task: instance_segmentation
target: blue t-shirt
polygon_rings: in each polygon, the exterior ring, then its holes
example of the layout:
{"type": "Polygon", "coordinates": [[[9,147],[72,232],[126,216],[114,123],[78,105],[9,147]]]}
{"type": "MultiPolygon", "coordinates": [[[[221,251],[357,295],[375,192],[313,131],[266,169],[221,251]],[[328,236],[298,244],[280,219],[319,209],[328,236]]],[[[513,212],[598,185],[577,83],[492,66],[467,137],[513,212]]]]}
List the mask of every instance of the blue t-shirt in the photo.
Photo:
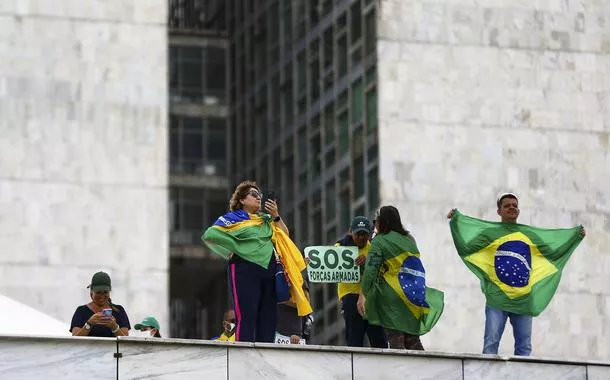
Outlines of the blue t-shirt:
{"type": "MultiPolygon", "coordinates": [[[[74,327],[82,328],[84,325],[94,313],[87,305],[78,306],[74,314],[71,322],[70,333],[74,327]]],[[[120,328],[131,328],[127,314],[124,308],[120,305],[112,304],[117,310],[113,310],[112,314],[120,328]]],[[[101,337],[115,337],[110,328],[102,325],[92,325],[88,336],[101,337]]]]}

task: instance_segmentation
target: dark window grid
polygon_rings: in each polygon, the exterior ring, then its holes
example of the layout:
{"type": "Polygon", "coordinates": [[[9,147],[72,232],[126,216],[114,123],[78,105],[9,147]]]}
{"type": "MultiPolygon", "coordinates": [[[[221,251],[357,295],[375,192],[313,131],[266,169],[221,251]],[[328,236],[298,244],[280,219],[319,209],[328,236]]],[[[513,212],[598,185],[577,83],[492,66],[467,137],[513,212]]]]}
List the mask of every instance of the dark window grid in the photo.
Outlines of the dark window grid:
{"type": "Polygon", "coordinates": [[[215,118],[197,118],[172,115],[170,133],[170,172],[180,174],[194,174],[225,175],[227,171],[227,147],[228,131],[225,125],[225,119],[215,118]]]}
{"type": "MultiPolygon", "coordinates": [[[[308,33],[306,38],[296,44],[291,45],[291,49],[289,52],[282,48],[282,53],[280,62],[268,68],[268,72],[272,74],[278,71],[280,67],[282,67],[290,63],[294,60],[294,54],[304,50],[311,42],[313,40],[320,37],[319,35],[322,30],[327,28],[333,24],[333,17],[327,16],[320,22],[316,28],[308,33]]],[[[348,2],[343,2],[338,8],[338,12],[345,10],[349,6],[348,2]]]]}
{"type": "MultiPolygon", "coordinates": [[[[347,75],[340,78],[335,78],[334,87],[324,91],[316,102],[311,105],[310,111],[315,112],[319,109],[325,107],[327,104],[335,99],[335,92],[340,92],[352,82],[353,78],[362,76],[365,67],[367,67],[375,63],[374,57],[367,57],[365,60],[349,70],[347,75]]],[[[250,86],[248,91],[242,92],[242,96],[237,98],[235,106],[240,106],[247,103],[254,95],[258,88],[262,87],[270,76],[274,75],[274,71],[269,71],[266,77],[254,84],[254,87],[250,86]]],[[[287,77],[284,70],[279,70],[280,65],[278,65],[278,69],[275,73],[280,72],[281,88],[286,87],[286,82],[292,78],[292,70],[290,70],[291,76],[287,77]]],[[[292,123],[287,124],[283,122],[284,127],[290,127],[292,123]]],[[[289,65],[281,65],[285,67],[289,65]]],[[[291,68],[294,65],[290,64],[291,68]]]]}
{"type": "Polygon", "coordinates": [[[170,206],[171,205],[170,217],[172,240],[173,245],[185,244],[190,245],[199,245],[201,232],[208,226],[212,224],[216,218],[226,211],[226,194],[217,192],[211,192],[204,189],[179,188],[173,187],[170,192],[171,196],[170,206]]]}
{"type": "Polygon", "coordinates": [[[214,47],[178,46],[170,46],[170,90],[172,102],[216,103],[225,101],[226,95],[225,49],[214,47]]]}

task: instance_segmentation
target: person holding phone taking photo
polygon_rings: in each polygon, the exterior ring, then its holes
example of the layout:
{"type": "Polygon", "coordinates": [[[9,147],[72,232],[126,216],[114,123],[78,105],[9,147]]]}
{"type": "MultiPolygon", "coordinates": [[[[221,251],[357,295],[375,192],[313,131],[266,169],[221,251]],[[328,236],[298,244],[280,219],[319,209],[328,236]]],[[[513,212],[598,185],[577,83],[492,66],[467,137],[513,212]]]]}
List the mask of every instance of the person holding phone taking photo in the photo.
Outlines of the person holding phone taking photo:
{"type": "Polygon", "coordinates": [[[265,200],[258,185],[253,181],[243,181],[235,189],[229,202],[229,212],[219,217],[214,224],[203,233],[202,240],[212,252],[229,260],[229,283],[236,322],[235,333],[235,341],[258,342],[274,342],[276,329],[276,304],[278,300],[277,289],[281,282],[275,282],[279,260],[287,279],[285,283],[289,286],[291,300],[295,303],[299,316],[307,315],[313,311],[302,287],[303,281],[301,271],[305,269],[305,263],[299,250],[290,239],[288,228],[280,216],[277,201],[274,194],[268,195],[265,200]]]}
{"type": "Polygon", "coordinates": [[[110,298],[111,284],[110,276],[104,272],[98,272],[93,275],[89,287],[91,300],[88,304],[79,306],[73,314],[70,330],[73,336],[87,336],[104,337],[127,336],[130,328],[131,328],[127,314],[124,308],[120,305],[113,304],[110,298]]]}

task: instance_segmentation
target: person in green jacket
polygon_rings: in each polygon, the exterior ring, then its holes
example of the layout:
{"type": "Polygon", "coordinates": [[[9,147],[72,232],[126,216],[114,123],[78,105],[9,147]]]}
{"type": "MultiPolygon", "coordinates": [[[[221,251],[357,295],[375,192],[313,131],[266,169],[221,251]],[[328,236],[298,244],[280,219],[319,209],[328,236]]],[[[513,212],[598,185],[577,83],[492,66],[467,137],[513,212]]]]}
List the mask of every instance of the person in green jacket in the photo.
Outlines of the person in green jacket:
{"type": "Polygon", "coordinates": [[[444,304],[443,293],[435,289],[426,287],[425,272],[415,240],[411,234],[403,227],[398,210],[392,206],[383,206],[375,219],[376,236],[373,240],[366,261],[362,282],[362,292],[358,304],[359,312],[372,324],[383,326],[386,330],[390,348],[418,350],[424,350],[419,337],[431,330],[441,316],[444,304]]]}

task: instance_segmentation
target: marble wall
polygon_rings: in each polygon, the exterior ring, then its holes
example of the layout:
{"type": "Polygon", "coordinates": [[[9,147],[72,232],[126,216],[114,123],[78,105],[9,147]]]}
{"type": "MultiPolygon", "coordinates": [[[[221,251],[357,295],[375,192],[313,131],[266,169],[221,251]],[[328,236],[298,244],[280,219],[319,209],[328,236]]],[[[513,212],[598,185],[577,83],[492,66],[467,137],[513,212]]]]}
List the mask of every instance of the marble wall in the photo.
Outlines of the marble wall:
{"type": "Polygon", "coordinates": [[[87,288],[92,274],[99,270],[109,271],[113,280],[113,302],[125,305],[132,322],[152,313],[167,327],[168,284],[167,107],[167,0],[45,1],[4,0],[0,2],[0,251],[0,293],[65,321],[67,331],[74,308],[89,301],[87,288]]]}
{"type": "Polygon", "coordinates": [[[446,354],[438,353],[320,346],[288,346],[268,344],[232,343],[175,339],[135,338],[74,338],[0,337],[0,378],[23,380],[45,378],[80,379],[84,378],[107,379],[192,379],[196,378],[241,380],[320,379],[350,380],[355,379],[474,380],[484,379],[503,380],[536,380],[544,378],[556,380],[605,380],[610,378],[610,362],[603,363],[533,359],[503,358],[495,356],[446,354]]]}
{"type": "MultiPolygon", "coordinates": [[[[602,1],[549,0],[545,1],[499,0],[484,2],[472,0],[379,0],[378,49],[381,202],[399,207],[405,224],[415,235],[428,273],[429,284],[445,291],[446,306],[443,318],[423,342],[428,349],[453,352],[481,352],[484,322],[484,301],[476,277],[466,269],[455,253],[445,216],[452,206],[471,216],[497,220],[495,201],[501,191],[514,191],[520,196],[521,222],[545,227],[569,227],[583,223],[588,234],[566,267],[558,292],[546,311],[533,321],[533,353],[551,357],[610,358],[610,290],[604,285],[610,273],[610,180],[610,17],[610,3],[602,1]]],[[[500,353],[512,353],[512,332],[507,326],[500,353]]]]}

